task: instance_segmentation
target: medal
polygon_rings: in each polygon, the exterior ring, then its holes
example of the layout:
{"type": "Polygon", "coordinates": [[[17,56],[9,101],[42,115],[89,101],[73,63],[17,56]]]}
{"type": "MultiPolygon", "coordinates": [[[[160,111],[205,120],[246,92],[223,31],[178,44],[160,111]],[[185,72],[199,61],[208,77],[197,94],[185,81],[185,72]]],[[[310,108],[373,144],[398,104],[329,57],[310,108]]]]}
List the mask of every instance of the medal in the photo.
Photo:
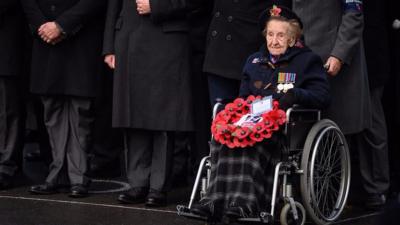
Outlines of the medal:
{"type": "Polygon", "coordinates": [[[284,84],[278,84],[277,89],[278,89],[278,93],[280,93],[284,88],[284,84]]]}

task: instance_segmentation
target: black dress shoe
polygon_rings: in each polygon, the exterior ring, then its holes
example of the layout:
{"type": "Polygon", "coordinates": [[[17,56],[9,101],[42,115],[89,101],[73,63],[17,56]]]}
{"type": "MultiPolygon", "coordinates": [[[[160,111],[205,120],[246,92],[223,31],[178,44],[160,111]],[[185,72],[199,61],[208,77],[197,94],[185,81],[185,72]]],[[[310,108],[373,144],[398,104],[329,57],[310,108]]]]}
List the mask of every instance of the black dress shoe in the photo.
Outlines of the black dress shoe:
{"type": "Polygon", "coordinates": [[[118,199],[121,203],[132,204],[144,203],[145,201],[146,196],[148,192],[148,189],[143,187],[137,187],[135,188],[131,188],[128,192],[122,193],[124,194],[119,195],[118,199]]]}
{"type": "Polygon", "coordinates": [[[72,186],[70,192],[68,196],[74,198],[80,198],[87,197],[88,195],[88,191],[87,187],[81,184],[77,184],[72,186]]]}
{"type": "Polygon", "coordinates": [[[365,206],[367,209],[372,210],[377,210],[382,209],[382,208],[386,203],[386,196],[383,194],[369,194],[366,199],[365,206]]]}
{"type": "Polygon", "coordinates": [[[213,208],[211,204],[193,204],[191,208],[190,207],[190,212],[196,215],[198,215],[204,217],[209,218],[213,216],[213,208]]]}
{"type": "Polygon", "coordinates": [[[166,197],[166,193],[164,192],[159,191],[152,189],[151,189],[148,195],[146,200],[145,205],[151,207],[162,207],[167,205],[166,197]]]}
{"type": "Polygon", "coordinates": [[[43,183],[45,184],[31,186],[30,190],[30,193],[35,194],[42,194],[40,195],[53,194],[58,193],[58,186],[54,184],[47,183],[43,183]]]}

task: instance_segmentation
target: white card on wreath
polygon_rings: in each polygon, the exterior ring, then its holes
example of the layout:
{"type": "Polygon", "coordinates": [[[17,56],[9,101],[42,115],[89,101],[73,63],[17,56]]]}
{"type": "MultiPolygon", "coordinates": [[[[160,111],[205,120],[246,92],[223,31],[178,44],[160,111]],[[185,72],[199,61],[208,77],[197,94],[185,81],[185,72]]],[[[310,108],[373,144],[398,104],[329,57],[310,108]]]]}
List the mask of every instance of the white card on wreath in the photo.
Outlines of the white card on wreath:
{"type": "Polygon", "coordinates": [[[267,96],[259,100],[255,100],[252,104],[251,107],[251,114],[259,115],[263,114],[272,110],[272,96],[267,96]]]}

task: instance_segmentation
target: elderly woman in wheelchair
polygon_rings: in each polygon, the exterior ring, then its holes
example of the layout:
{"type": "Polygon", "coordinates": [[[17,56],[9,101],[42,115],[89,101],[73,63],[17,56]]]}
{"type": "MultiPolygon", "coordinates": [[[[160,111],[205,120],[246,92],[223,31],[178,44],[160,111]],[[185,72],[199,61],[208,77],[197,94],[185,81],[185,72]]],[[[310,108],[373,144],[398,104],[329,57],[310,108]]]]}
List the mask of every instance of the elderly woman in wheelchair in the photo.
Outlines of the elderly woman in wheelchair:
{"type": "MultiPolygon", "coordinates": [[[[304,163],[306,168],[301,168],[298,162],[287,164],[280,164],[283,149],[288,149],[285,132],[281,131],[273,134],[271,138],[252,147],[229,149],[225,146],[212,141],[210,156],[210,172],[208,184],[205,192],[197,205],[190,202],[189,209],[190,213],[209,220],[216,220],[223,219],[236,220],[242,218],[260,218],[260,213],[270,211],[275,206],[277,183],[276,176],[282,173],[282,168],[277,168],[278,163],[282,167],[287,166],[287,173],[305,173],[305,186],[309,186],[310,181],[316,183],[316,172],[310,171],[309,161],[314,165],[328,155],[321,154],[314,156],[313,150],[309,150],[304,163]],[[312,173],[311,179],[309,173],[312,173]]],[[[300,40],[302,29],[302,24],[299,18],[287,8],[273,5],[262,13],[260,17],[260,26],[266,42],[259,51],[253,54],[248,58],[243,70],[243,77],[240,90],[241,98],[251,95],[260,96],[269,96],[278,101],[281,109],[287,110],[295,104],[308,108],[317,109],[319,121],[319,109],[324,109],[330,103],[329,86],[326,74],[321,59],[308,48],[304,46],[300,40]]],[[[312,209],[322,211],[314,217],[320,217],[321,224],[331,219],[332,213],[319,210],[318,202],[320,191],[313,188],[305,188],[306,201],[315,203],[307,204],[312,209]]],[[[347,198],[347,185],[340,181],[341,203],[347,198]]],[[[336,206],[341,213],[343,203],[332,206],[332,212],[336,206]]],[[[315,148],[315,140],[308,141],[309,148],[315,148]]],[[[319,136],[321,129],[317,129],[313,137],[319,136]]],[[[339,130],[340,142],[342,146],[344,141],[339,130]]],[[[321,127],[331,127],[329,122],[321,127]]],[[[291,207],[298,207],[290,200],[291,207]]],[[[331,197],[333,202],[338,197],[331,197]]],[[[329,185],[325,183],[317,187],[329,185]]],[[[288,120],[285,130],[290,122],[288,120]]],[[[342,171],[342,167],[337,170],[342,171]]]]}

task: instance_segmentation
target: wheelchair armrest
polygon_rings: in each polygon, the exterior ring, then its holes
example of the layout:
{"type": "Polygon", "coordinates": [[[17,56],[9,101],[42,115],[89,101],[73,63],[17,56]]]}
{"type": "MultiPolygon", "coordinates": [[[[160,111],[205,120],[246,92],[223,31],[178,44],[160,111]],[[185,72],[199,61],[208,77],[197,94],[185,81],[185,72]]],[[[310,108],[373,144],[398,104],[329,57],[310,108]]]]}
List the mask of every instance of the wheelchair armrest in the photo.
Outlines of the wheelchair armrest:
{"type": "Polygon", "coordinates": [[[286,114],[287,118],[287,122],[291,121],[290,120],[291,115],[294,113],[316,113],[318,116],[318,120],[322,119],[321,118],[321,111],[318,109],[312,109],[303,107],[299,105],[293,105],[291,108],[287,109],[286,114]]]}
{"type": "Polygon", "coordinates": [[[293,105],[291,108],[287,109],[286,114],[285,132],[286,135],[287,133],[289,124],[293,121],[291,119],[292,115],[303,113],[310,114],[315,114],[316,118],[317,118],[316,121],[322,120],[321,119],[321,111],[318,109],[312,109],[303,107],[299,105],[293,105]]]}

